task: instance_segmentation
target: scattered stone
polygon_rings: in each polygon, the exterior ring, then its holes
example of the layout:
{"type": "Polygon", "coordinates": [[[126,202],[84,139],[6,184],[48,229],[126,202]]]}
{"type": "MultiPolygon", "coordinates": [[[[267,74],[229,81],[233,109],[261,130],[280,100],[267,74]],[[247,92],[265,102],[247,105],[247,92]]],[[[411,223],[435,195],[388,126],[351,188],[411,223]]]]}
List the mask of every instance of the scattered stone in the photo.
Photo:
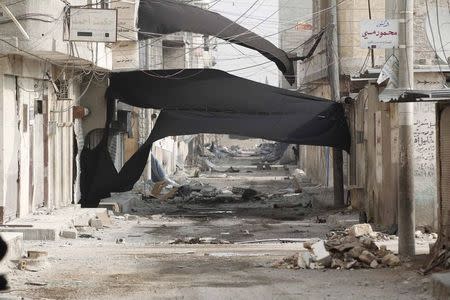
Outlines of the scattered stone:
{"type": "Polygon", "coordinates": [[[37,259],[39,258],[48,256],[48,252],[44,251],[29,250],[28,252],[27,250],[27,257],[33,259],[37,259]]]}
{"type": "Polygon", "coordinates": [[[360,241],[365,248],[371,251],[375,251],[379,250],[378,246],[375,243],[372,238],[367,237],[363,237],[359,239],[361,240],[360,241]]]}
{"type": "Polygon", "coordinates": [[[416,231],[415,232],[415,237],[418,238],[423,238],[424,235],[423,235],[422,231],[418,230],[416,231]]]}
{"type": "Polygon", "coordinates": [[[382,264],[383,264],[390,267],[399,266],[401,263],[400,259],[395,255],[391,253],[386,255],[382,258],[382,264]]]}
{"type": "Polygon", "coordinates": [[[310,241],[306,241],[303,243],[303,247],[306,249],[311,250],[313,249],[311,247],[313,243],[310,241]]]}
{"type": "Polygon", "coordinates": [[[432,240],[433,239],[437,239],[438,238],[438,234],[434,233],[431,233],[432,240]]]}
{"type": "Polygon", "coordinates": [[[368,236],[373,233],[373,232],[372,228],[370,224],[364,223],[366,224],[356,224],[350,227],[349,232],[349,234],[356,237],[367,236],[368,236]]]}
{"type": "Polygon", "coordinates": [[[230,167],[226,170],[225,171],[225,172],[230,173],[237,173],[241,171],[238,169],[236,169],[231,166],[232,167],[230,167]]]}
{"type": "Polygon", "coordinates": [[[28,285],[37,286],[42,286],[40,287],[45,286],[48,284],[45,282],[27,282],[24,284],[28,285]]]}
{"type": "Polygon", "coordinates": [[[364,250],[358,258],[360,261],[366,264],[371,265],[372,262],[377,259],[376,258],[375,255],[370,252],[366,250],[364,250]]]}
{"type": "Polygon", "coordinates": [[[349,250],[349,252],[348,252],[351,257],[356,259],[357,258],[361,255],[364,250],[364,248],[360,246],[357,246],[349,250]]]}
{"type": "Polygon", "coordinates": [[[188,238],[181,239],[183,238],[178,238],[174,240],[167,242],[170,244],[231,244],[231,242],[226,240],[218,239],[210,237],[198,238],[200,237],[188,237],[188,238]]]}
{"type": "Polygon", "coordinates": [[[70,239],[76,239],[77,237],[77,230],[73,229],[67,229],[69,230],[64,230],[60,232],[60,236],[63,238],[70,239]]]}
{"type": "Polygon", "coordinates": [[[214,197],[218,195],[218,190],[214,187],[208,186],[201,189],[200,194],[204,197],[214,197]]]}
{"type": "Polygon", "coordinates": [[[326,223],[327,221],[327,219],[322,217],[317,216],[315,220],[316,223],[326,223]]]}
{"type": "Polygon", "coordinates": [[[356,260],[352,260],[346,264],[345,267],[346,269],[350,269],[356,266],[358,262],[356,260]]]}
{"type": "Polygon", "coordinates": [[[283,259],[276,262],[272,265],[272,267],[277,268],[284,268],[291,269],[298,268],[298,265],[299,255],[297,252],[296,254],[283,258],[283,259]]]}
{"type": "Polygon", "coordinates": [[[344,267],[346,266],[345,262],[340,259],[336,258],[333,258],[331,262],[331,268],[338,269],[346,268],[344,267]]]}
{"type": "Polygon", "coordinates": [[[299,255],[297,264],[299,268],[306,269],[310,268],[310,266],[312,259],[311,254],[308,252],[301,252],[299,255]]]}
{"type": "Polygon", "coordinates": [[[255,190],[250,188],[246,188],[242,194],[242,199],[247,200],[249,200],[257,196],[258,194],[259,193],[255,190]]]}
{"type": "Polygon", "coordinates": [[[95,228],[96,229],[101,229],[103,228],[103,224],[102,224],[101,220],[96,217],[97,218],[93,218],[89,220],[89,224],[90,226],[95,228]]]}
{"type": "Polygon", "coordinates": [[[81,234],[77,237],[82,238],[96,238],[91,234],[81,234]]]}

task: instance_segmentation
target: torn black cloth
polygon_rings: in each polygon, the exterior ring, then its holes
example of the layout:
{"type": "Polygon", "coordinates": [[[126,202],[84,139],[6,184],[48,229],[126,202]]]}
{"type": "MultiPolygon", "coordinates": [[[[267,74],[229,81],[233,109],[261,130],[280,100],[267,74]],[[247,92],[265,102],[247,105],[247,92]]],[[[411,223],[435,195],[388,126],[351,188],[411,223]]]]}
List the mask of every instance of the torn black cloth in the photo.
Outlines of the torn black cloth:
{"type": "Polygon", "coordinates": [[[304,118],[297,113],[287,114],[246,114],[215,112],[209,112],[170,110],[165,110],[161,111],[152,133],[152,139],[157,140],[168,136],[187,135],[202,133],[227,134],[233,134],[293,144],[312,145],[324,145],[341,148],[346,147],[344,143],[346,138],[341,135],[345,127],[343,123],[337,123],[332,116],[342,113],[339,104],[335,106],[330,106],[327,110],[320,112],[324,119],[304,118]]]}
{"type": "Polygon", "coordinates": [[[257,51],[275,63],[279,69],[285,76],[290,85],[295,81],[293,63],[285,52],[277,47],[267,40],[253,32],[241,26],[217,13],[206,10],[195,6],[172,0],[141,0],[139,5],[138,16],[139,39],[144,39],[155,36],[155,34],[169,34],[184,31],[213,36],[257,51]]]}
{"type": "MultiPolygon", "coordinates": [[[[123,102],[137,107],[172,110],[186,110],[257,114],[287,114],[292,113],[301,114],[302,119],[307,118],[313,119],[321,112],[332,106],[342,106],[328,100],[260,83],[232,75],[226,72],[214,69],[186,69],[182,70],[162,70],[121,72],[110,74],[110,85],[107,91],[107,99],[117,99],[123,102]]],[[[342,120],[343,114],[331,117],[342,120]]]]}
{"type": "Polygon", "coordinates": [[[200,133],[218,133],[254,137],[294,144],[330,146],[349,151],[350,136],[342,104],[258,83],[231,75],[222,71],[210,69],[201,70],[189,69],[187,70],[158,70],[151,73],[138,71],[112,74],[106,96],[108,103],[108,115],[103,138],[99,145],[92,150],[84,149],[82,155],[82,179],[81,188],[82,196],[81,203],[83,207],[96,207],[101,198],[108,197],[110,192],[123,192],[131,189],[142,173],[148,159],[153,142],[168,136],[185,135],[200,133]],[[148,139],[126,163],[118,173],[115,168],[107,150],[107,136],[112,113],[112,103],[116,100],[141,108],[153,108],[162,110],[148,139]]]}

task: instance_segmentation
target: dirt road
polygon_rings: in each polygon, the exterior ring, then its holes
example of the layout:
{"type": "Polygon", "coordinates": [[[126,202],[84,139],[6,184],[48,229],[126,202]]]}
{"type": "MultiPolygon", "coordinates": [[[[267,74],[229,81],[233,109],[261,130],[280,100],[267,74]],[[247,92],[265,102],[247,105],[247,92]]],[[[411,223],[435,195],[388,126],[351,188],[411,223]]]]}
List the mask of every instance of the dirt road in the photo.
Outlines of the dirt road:
{"type": "MultiPolygon", "coordinates": [[[[310,238],[323,238],[336,224],[316,223],[317,217],[324,218],[331,213],[337,215],[342,222],[350,224],[357,221],[356,213],[346,211],[342,213],[325,211],[314,207],[274,208],[274,204],[287,200],[273,196],[226,202],[214,201],[215,197],[192,199],[188,201],[181,199],[164,200],[146,199],[136,207],[132,217],[114,216],[110,227],[98,230],[88,228],[76,239],[63,239],[52,242],[25,242],[26,250],[48,251],[47,262],[30,270],[20,271],[13,265],[8,276],[11,284],[11,291],[3,295],[7,299],[83,299],[340,299],[430,299],[429,280],[416,272],[420,264],[420,258],[391,269],[332,270],[277,269],[272,267],[273,263],[282,258],[304,250],[300,240],[310,238]],[[190,237],[194,240],[201,238],[204,244],[184,244],[190,237]],[[291,242],[276,241],[283,238],[291,242]]],[[[230,159],[223,163],[239,169],[239,173],[208,173],[192,180],[202,185],[208,184],[222,191],[230,191],[234,187],[249,187],[265,195],[292,188],[292,182],[287,169],[258,170],[252,165],[253,158],[230,159]]],[[[305,186],[314,187],[305,180],[305,186]]]]}

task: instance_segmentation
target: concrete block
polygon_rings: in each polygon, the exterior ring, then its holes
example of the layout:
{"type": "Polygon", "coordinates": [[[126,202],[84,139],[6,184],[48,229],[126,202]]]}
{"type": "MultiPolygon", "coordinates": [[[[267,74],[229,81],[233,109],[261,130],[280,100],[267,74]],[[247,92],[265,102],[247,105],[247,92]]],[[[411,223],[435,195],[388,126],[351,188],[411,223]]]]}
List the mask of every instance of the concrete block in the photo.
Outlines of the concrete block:
{"type": "Polygon", "coordinates": [[[448,273],[443,273],[433,274],[432,277],[432,293],[434,298],[438,300],[443,300],[450,299],[450,272],[446,272],[448,273]]]}
{"type": "Polygon", "coordinates": [[[67,229],[69,230],[64,230],[60,232],[60,236],[67,239],[76,239],[77,237],[77,230],[73,229],[67,229]]]}
{"type": "Polygon", "coordinates": [[[369,236],[374,233],[373,232],[371,225],[366,223],[367,224],[356,224],[350,227],[349,232],[350,235],[357,237],[365,236],[369,236]]]}
{"type": "Polygon", "coordinates": [[[114,213],[120,213],[120,208],[118,204],[119,203],[113,202],[106,202],[101,201],[98,207],[101,208],[105,208],[109,211],[112,211],[114,213]]]}
{"type": "Polygon", "coordinates": [[[119,211],[115,211],[115,213],[128,213],[132,212],[132,209],[136,204],[142,200],[142,195],[138,194],[134,192],[127,192],[123,193],[112,194],[111,197],[103,199],[98,206],[104,208],[117,210],[117,206],[119,209],[119,211]]]}
{"type": "Polygon", "coordinates": [[[312,245],[311,244],[311,249],[312,249],[315,261],[324,266],[329,266],[331,263],[331,257],[330,253],[326,250],[325,246],[325,242],[322,240],[318,242],[317,242],[312,245]]]}

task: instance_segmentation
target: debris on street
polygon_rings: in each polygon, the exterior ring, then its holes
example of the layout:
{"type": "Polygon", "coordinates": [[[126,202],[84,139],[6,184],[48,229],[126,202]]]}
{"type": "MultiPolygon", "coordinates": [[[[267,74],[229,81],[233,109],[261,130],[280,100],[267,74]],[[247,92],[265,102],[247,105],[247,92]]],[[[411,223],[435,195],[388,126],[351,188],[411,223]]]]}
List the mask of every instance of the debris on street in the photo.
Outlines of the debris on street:
{"type": "Polygon", "coordinates": [[[327,240],[309,241],[303,243],[304,248],[308,251],[295,254],[275,263],[272,267],[283,268],[292,268],[296,269],[300,268],[307,269],[327,268],[340,269],[348,269],[371,268],[373,269],[385,267],[395,267],[401,265],[400,258],[391,251],[387,250],[386,246],[382,246],[378,247],[375,242],[373,231],[370,224],[356,224],[342,232],[332,232],[327,240]]]}

